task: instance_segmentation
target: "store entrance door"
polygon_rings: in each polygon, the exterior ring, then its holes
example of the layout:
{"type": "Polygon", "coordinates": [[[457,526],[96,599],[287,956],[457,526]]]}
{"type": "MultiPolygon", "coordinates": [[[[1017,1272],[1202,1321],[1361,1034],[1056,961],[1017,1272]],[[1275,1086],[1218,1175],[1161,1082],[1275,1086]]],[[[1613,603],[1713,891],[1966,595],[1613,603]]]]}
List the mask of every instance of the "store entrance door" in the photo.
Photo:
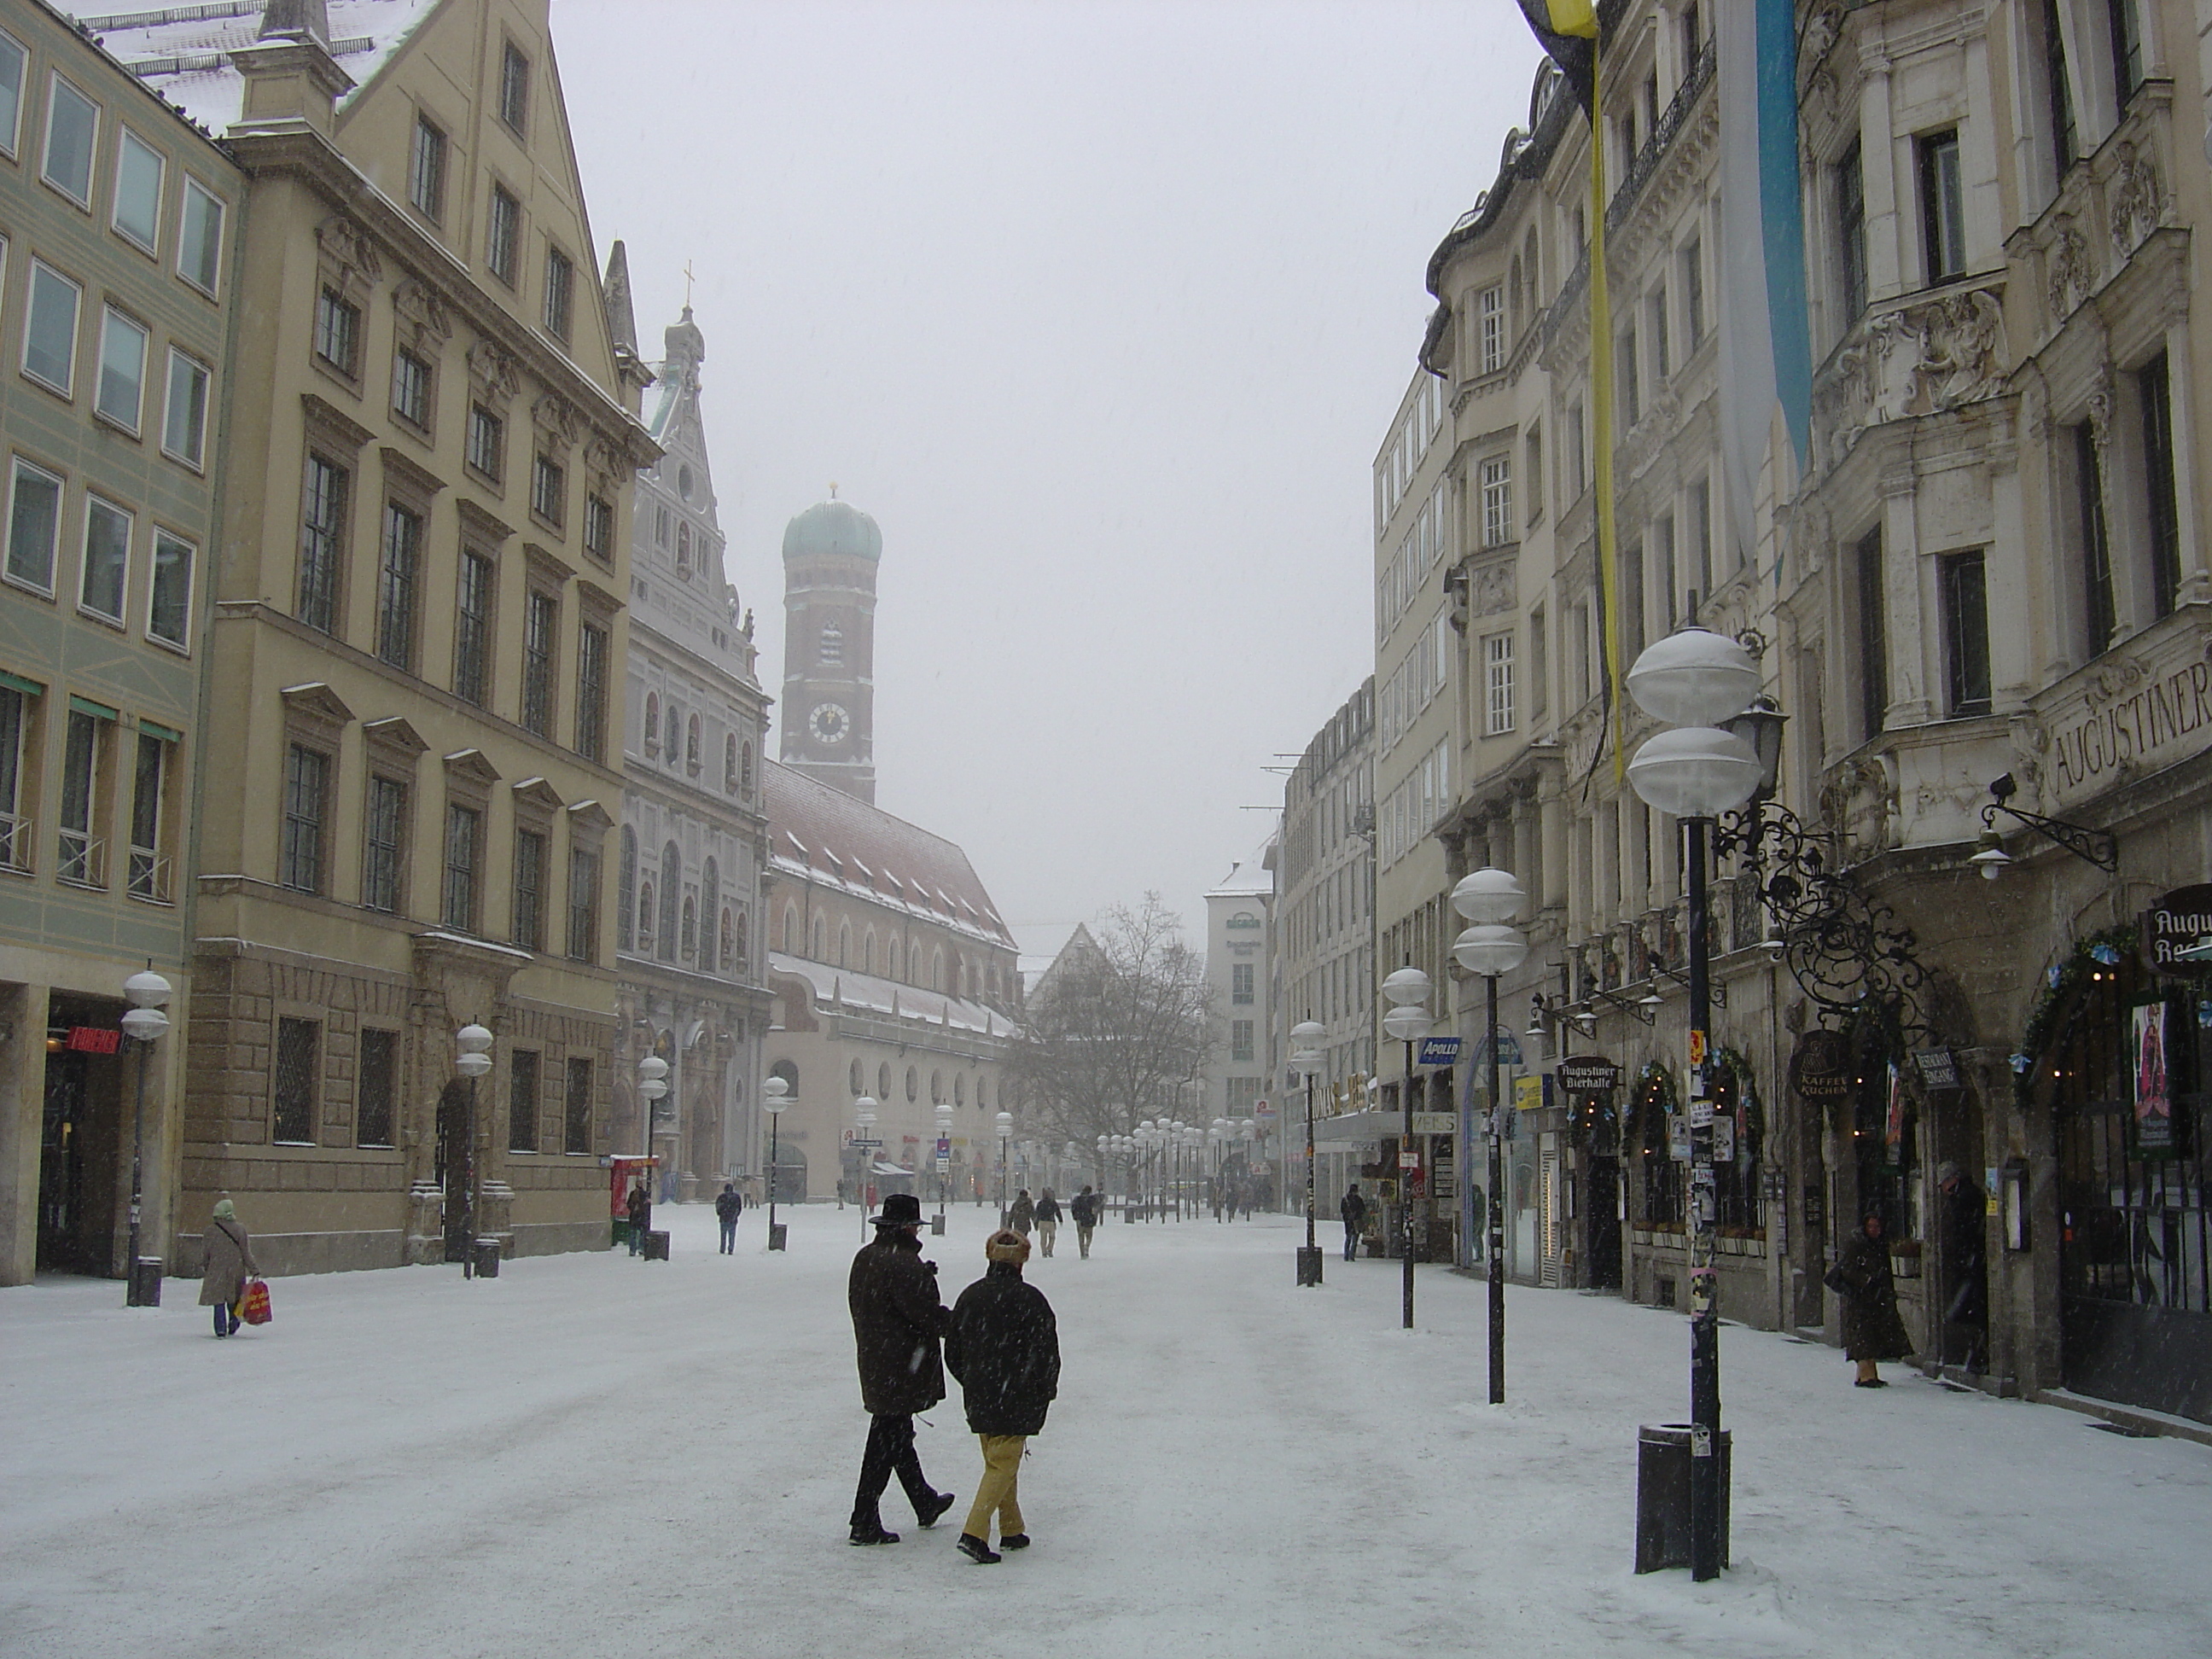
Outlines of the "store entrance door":
{"type": "Polygon", "coordinates": [[[87,1155],[90,1133],[87,1055],[65,1052],[49,1054],[46,1060],[42,1132],[36,1263],[39,1271],[91,1272],[87,1237],[87,1155]]]}
{"type": "Polygon", "coordinates": [[[1622,1286],[1620,1163],[1616,1157],[1591,1157],[1583,1178],[1582,1200],[1585,1232],[1585,1285],[1589,1289],[1619,1291],[1622,1286]]]}

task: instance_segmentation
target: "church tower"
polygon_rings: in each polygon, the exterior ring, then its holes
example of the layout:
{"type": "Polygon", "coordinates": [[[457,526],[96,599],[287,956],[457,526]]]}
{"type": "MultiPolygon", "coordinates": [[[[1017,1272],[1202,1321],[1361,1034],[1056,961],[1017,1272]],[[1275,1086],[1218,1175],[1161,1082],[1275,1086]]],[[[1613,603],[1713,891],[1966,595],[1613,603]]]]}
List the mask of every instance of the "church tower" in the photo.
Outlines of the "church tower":
{"type": "Polygon", "coordinates": [[[872,759],[873,623],[881,537],[874,520],[835,495],[792,519],[783,537],[787,611],[780,758],[793,769],[872,805],[875,799],[875,770],[872,759]]]}

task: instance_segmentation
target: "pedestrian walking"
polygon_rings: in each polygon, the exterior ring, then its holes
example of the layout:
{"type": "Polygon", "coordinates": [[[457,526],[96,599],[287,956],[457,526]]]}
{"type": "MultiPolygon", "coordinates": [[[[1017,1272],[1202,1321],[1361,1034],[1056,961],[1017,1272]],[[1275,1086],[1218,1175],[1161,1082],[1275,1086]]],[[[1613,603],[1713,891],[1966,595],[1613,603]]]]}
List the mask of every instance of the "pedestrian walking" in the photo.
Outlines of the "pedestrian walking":
{"type": "Polygon", "coordinates": [[[1008,1224],[1012,1230],[1027,1238],[1033,1228],[1035,1217],[1035,1205],[1026,1188],[1018,1189],[1009,1212],[1008,1224]]]}
{"type": "Polygon", "coordinates": [[[992,1516],[998,1515],[1000,1549],[1019,1550],[1030,1545],[1017,1494],[1018,1474],[1028,1437],[1042,1431],[1056,1391],[1060,1364],[1054,1316],[1044,1295],[1023,1279],[1022,1265],[1030,1255],[1030,1242],[1012,1230],[1002,1230],[986,1241],[987,1274],[963,1291],[952,1311],[945,1343],[945,1362],[963,1387],[964,1408],[970,1429],[979,1437],[985,1468],[957,1547],[978,1564],[998,1563],[1003,1557],[989,1545],[992,1516]]]}
{"type": "Polygon", "coordinates": [[[919,1199],[911,1194],[891,1194],[872,1220],[874,1239],[855,1254],[848,1284],[863,1403],[872,1419],[850,1521],[849,1541],[855,1545],[896,1544],[900,1536],[883,1528],[879,1503],[892,1475],[896,1474],[922,1528],[931,1527],[955,1501],[954,1494],[937,1492],[926,1480],[915,1449],[913,1416],[942,1401],[945,1393],[939,1348],[948,1316],[939,1294],[935,1264],[921,1259],[919,1231],[922,1219],[919,1199]]]}
{"type": "Polygon", "coordinates": [[[204,1237],[205,1262],[198,1304],[213,1308],[214,1336],[228,1338],[239,1329],[241,1322],[238,1304],[250,1279],[259,1275],[246,1229],[237,1220],[234,1200],[225,1197],[216,1203],[204,1237]]]}
{"type": "Polygon", "coordinates": [[[1053,1256],[1057,1229],[1062,1212],[1053,1189],[1044,1188],[1034,1211],[1040,1255],[1048,1260],[1053,1256]]]}
{"type": "Polygon", "coordinates": [[[629,1252],[634,1257],[639,1255],[644,1249],[645,1235],[650,1225],[652,1199],[647,1179],[641,1177],[628,1195],[626,1209],[630,1229],[629,1252]]]}
{"type": "Polygon", "coordinates": [[[1099,1217],[1101,1200],[1087,1182],[1069,1205],[1069,1212],[1076,1227],[1080,1258],[1087,1259],[1099,1217]]]}
{"type": "Polygon", "coordinates": [[[720,1230],[720,1254],[734,1254],[736,1228],[744,1201],[732,1182],[726,1182],[721,1193],[715,1200],[714,1206],[720,1230]]]}
{"type": "Polygon", "coordinates": [[[1880,1388],[1888,1386],[1878,1375],[1878,1361],[1903,1359],[1911,1353],[1911,1342],[1898,1314],[1891,1267],[1880,1212],[1872,1211],[1863,1218],[1860,1236],[1845,1247],[1825,1281],[1842,1294],[1842,1334],[1846,1356],[1857,1363],[1856,1388],[1880,1388]]]}
{"type": "Polygon", "coordinates": [[[1943,1359],[1962,1363],[1970,1374],[1979,1375],[1985,1367],[1987,1285],[1984,1260],[1986,1201],[1984,1194],[1967,1182],[1959,1164],[1947,1160],[1939,1166],[1937,1178],[1943,1249],[1942,1265],[1949,1294],[1945,1305],[1943,1359]]]}
{"type": "Polygon", "coordinates": [[[1359,1192],[1358,1182],[1353,1182],[1340,1204],[1340,1215],[1345,1229],[1344,1258],[1347,1262],[1355,1260],[1358,1242],[1368,1211],[1367,1202],[1359,1192]]]}

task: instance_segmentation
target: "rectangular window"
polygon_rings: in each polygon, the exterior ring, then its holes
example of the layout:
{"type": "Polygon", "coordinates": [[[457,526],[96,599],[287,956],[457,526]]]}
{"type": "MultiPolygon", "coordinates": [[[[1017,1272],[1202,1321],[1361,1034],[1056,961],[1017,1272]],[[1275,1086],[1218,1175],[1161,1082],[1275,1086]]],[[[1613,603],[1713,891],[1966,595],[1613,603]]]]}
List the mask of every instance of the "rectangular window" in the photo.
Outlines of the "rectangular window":
{"type": "Polygon", "coordinates": [[[58,879],[75,885],[97,887],[105,886],[104,846],[93,834],[97,777],[104,735],[100,717],[72,707],[68,712],[65,730],[58,842],[58,879]]]}
{"type": "Polygon", "coordinates": [[[1663,514],[1653,522],[1652,550],[1665,632],[1672,633],[1680,623],[1680,592],[1674,520],[1671,514],[1663,514]]]}
{"type": "Polygon", "coordinates": [[[1620,630],[1623,664],[1632,664],[1647,642],[1646,573],[1644,549],[1640,544],[1624,550],[1619,558],[1618,595],[1621,609],[1620,630]]]}
{"type": "Polygon", "coordinates": [[[73,395],[75,353],[82,296],[80,284],[33,259],[28,287],[22,365],[25,374],[66,397],[73,395]]]}
{"type": "Polygon", "coordinates": [[[1986,603],[1984,553],[1978,550],[1944,556],[1939,561],[1939,578],[1945,639],[1948,712],[1954,718],[1988,714],[1990,707],[1990,665],[1986,603]]]}
{"type": "Polygon", "coordinates": [[[447,143],[446,132],[426,117],[418,113],[414,132],[410,169],[410,200],[417,210],[434,223],[442,221],[445,203],[447,143]]]}
{"type": "Polygon", "coordinates": [[[1640,418],[1641,406],[1638,350],[1636,330],[1632,326],[1622,337],[1618,349],[1619,407],[1623,428],[1633,427],[1640,418]]]}
{"type": "Polygon", "coordinates": [[[2045,88],[2053,160],[2057,174],[2063,175],[2079,156],[2078,137],[2075,106],[2057,0],[2042,0],[2042,22],[2045,88]]]}
{"type": "Polygon", "coordinates": [[[1255,1020],[1245,1019],[1231,1021],[1231,1057],[1232,1063],[1250,1063],[1254,1057],[1254,1037],[1255,1020]]]}
{"type": "Polygon", "coordinates": [[[63,480],[19,459],[15,461],[11,479],[5,571],[9,580],[44,593],[52,594],[61,514],[63,480]]]}
{"type": "MultiPolygon", "coordinates": [[[[2136,10],[2136,0],[2106,0],[2109,38],[2113,58],[2117,100],[2123,109],[2143,83],[2141,27],[2136,10]]],[[[4,114],[4,104],[0,104],[0,114],[4,114]]],[[[0,126],[0,136],[4,136],[6,129],[0,126]]]]}
{"type": "Polygon", "coordinates": [[[414,668],[417,611],[416,596],[423,520],[416,514],[395,504],[387,504],[380,567],[377,655],[388,665],[411,672],[414,668]]]}
{"type": "Polygon", "coordinates": [[[349,474],[320,455],[310,454],[307,465],[297,609],[299,620],[326,635],[336,632],[337,597],[344,526],[349,506],[349,474]]]}
{"type": "Polygon", "coordinates": [[[165,531],[157,529],[154,537],[154,564],[149,605],[147,631],[149,637],[181,649],[189,647],[196,552],[193,545],[165,531]]]}
{"type": "Polygon", "coordinates": [[[493,185],[487,222],[486,264],[494,276],[510,287],[514,286],[520,234],[521,207],[518,198],[502,185],[493,185]]]}
{"type": "Polygon", "coordinates": [[[1860,141],[1855,137],[1831,170],[1836,217],[1838,295],[1842,327],[1847,327],[1864,311],[1868,300],[1868,280],[1863,164],[1860,141]]]}
{"type": "Polygon", "coordinates": [[[196,470],[203,466],[210,374],[207,367],[181,350],[170,349],[162,445],[165,453],[196,470]]]}
{"type": "Polygon", "coordinates": [[[564,1107],[564,1152],[574,1155],[587,1155],[592,1152],[592,1062],[588,1057],[574,1057],[568,1060],[564,1107]]]}
{"type": "Polygon", "coordinates": [[[1884,729],[1888,698],[1882,537],[1878,526],[1860,541],[1856,550],[1856,577],[1858,617],[1858,686],[1861,742],[1872,739],[1884,729]]]}
{"type": "Polygon", "coordinates": [[[1566,411],[1568,477],[1566,481],[1569,501],[1577,499],[1588,484],[1587,440],[1583,404],[1578,400],[1570,404],[1566,411]]]}
{"type": "Polygon", "coordinates": [[[2181,542],[2167,356],[2162,350],[2136,374],[2143,449],[2154,615],[2161,618],[2172,613],[2176,606],[2181,568],[2181,542]]]}
{"type": "Polygon", "coordinates": [[[460,559],[457,602],[453,691],[466,702],[481,705],[485,700],[489,673],[494,602],[494,567],[491,560],[472,551],[464,550],[460,559]]]}
{"type": "Polygon", "coordinates": [[[1513,542],[1515,537],[1510,456],[1499,455],[1485,459],[1479,466],[1484,547],[1496,547],[1513,542]]]}
{"type": "Polygon", "coordinates": [[[428,362],[403,348],[394,353],[392,404],[394,413],[419,430],[428,431],[431,423],[431,369],[428,362]]]}
{"type": "Polygon", "coordinates": [[[499,118],[519,136],[526,133],[528,115],[531,70],[530,60],[510,42],[503,44],[499,93],[499,118]]]}
{"type": "Polygon", "coordinates": [[[28,56],[25,47],[4,33],[0,33],[0,152],[13,157],[18,154],[21,108],[28,56]]]}
{"type": "Polygon", "coordinates": [[[587,495],[584,532],[584,551],[602,563],[611,563],[613,556],[614,509],[611,503],[598,495],[587,495]]]}
{"type": "Polygon", "coordinates": [[[277,1022],[277,1039],[274,1079],[272,1139],[279,1144],[313,1145],[313,1117],[318,1084],[320,1024],[312,1020],[280,1017],[277,1022]]]}
{"type": "Polygon", "coordinates": [[[517,1152],[534,1152],[538,1148],[541,1056],[537,1052],[518,1049],[512,1051],[509,1057],[510,1094],[508,1120],[508,1151],[517,1152]]]}
{"type": "Polygon", "coordinates": [[[1503,371],[1505,357],[1505,318],[1503,287],[1495,285],[1482,289],[1478,296],[1481,374],[1487,375],[1503,371]]]}
{"type": "Polygon", "coordinates": [[[2084,657],[2101,655],[2111,645],[2117,620],[2117,614],[2105,503],[2102,460],[2091,424],[2085,422],[2072,428],[2073,483],[2076,499],[2085,633],[2084,657]]]}
{"type": "Polygon", "coordinates": [[[167,775],[168,743],[155,734],[143,730],[138,733],[133,780],[127,883],[131,896],[166,904],[172,898],[169,861],[160,851],[165,786],[167,775]]]}
{"type": "Polygon", "coordinates": [[[0,684],[0,867],[25,872],[32,867],[33,826],[23,815],[26,750],[33,715],[31,696],[11,686],[0,684]]]}
{"type": "Polygon", "coordinates": [[[134,434],[139,432],[143,411],[149,332],[144,326],[111,307],[104,312],[99,380],[95,407],[100,415],[134,434]]]}
{"type": "Polygon", "coordinates": [[[1541,519],[1543,509],[1544,482],[1542,433],[1540,427],[1531,426],[1525,438],[1526,519],[1528,524],[1533,526],[1541,519]]]}
{"type": "Polygon", "coordinates": [[[42,178],[82,207],[91,209],[91,187],[100,115],[99,106],[58,72],[52,76],[42,178]]]}
{"type": "Polygon", "coordinates": [[[1231,964],[1232,1003],[1241,1006],[1251,1006],[1255,1000],[1255,965],[1248,963],[1231,964]]]}
{"type": "Polygon", "coordinates": [[[597,905],[599,892],[599,860],[596,854],[571,848],[568,875],[566,954],[572,961],[595,962],[598,955],[597,905]]]}
{"type": "Polygon", "coordinates": [[[155,252],[166,162],[162,154],[125,127],[119,142],[112,222],[113,229],[149,254],[155,252]]]}
{"type": "Polygon", "coordinates": [[[279,874],[280,884],[295,890],[319,894],[324,890],[324,850],[331,758],[323,752],[296,743],[288,746],[279,874]]]}
{"type": "Polygon", "coordinates": [[[1485,735],[1494,736],[1511,732],[1516,723],[1515,676],[1514,637],[1510,632],[1483,636],[1481,643],[1484,678],[1485,735]]]}
{"type": "Polygon", "coordinates": [[[565,469],[543,453],[536,456],[533,468],[532,497],[532,509],[550,523],[558,526],[565,521],[565,469]]]}
{"type": "Polygon", "coordinates": [[[1663,284],[1656,289],[1647,301],[1646,324],[1655,380],[1663,382],[1672,373],[1667,289],[1663,284]]]}
{"type": "Polygon", "coordinates": [[[1529,703],[1532,720],[1540,720],[1547,714],[1548,696],[1548,637],[1547,612],[1541,606],[1532,611],[1529,621],[1529,703]]]}
{"type": "Polygon", "coordinates": [[[356,374],[361,320],[360,310],[333,289],[325,286],[319,292],[314,325],[314,349],[317,356],[349,378],[356,374]]]}
{"type": "Polygon", "coordinates": [[[544,280],[544,322],[546,331],[564,342],[569,337],[572,324],[574,276],[574,264],[559,248],[549,246],[546,252],[544,280]]]}
{"type": "Polygon", "coordinates": [[[361,1030],[356,1118],[356,1141],[360,1147],[385,1149],[394,1146],[395,1103],[398,1097],[398,1032],[366,1026],[361,1030]]]}
{"type": "Polygon", "coordinates": [[[1694,354],[1702,343],[1707,326],[1704,301],[1704,277],[1701,239],[1692,239],[1682,247],[1678,258],[1682,301],[1686,353],[1694,354]]]}
{"type": "Polygon", "coordinates": [[[1918,146],[1922,221],[1928,284],[1934,285],[1956,279],[1966,269],[1965,235],[1959,137],[1955,129],[1923,137],[1918,146]]]}
{"type": "Polygon", "coordinates": [[[114,623],[122,623],[129,556],[134,524],[133,514],[96,497],[88,497],[79,605],[83,611],[114,623]]]}
{"type": "Polygon", "coordinates": [[[441,920],[444,926],[462,933],[473,933],[476,928],[481,816],[477,810],[458,805],[447,805],[444,844],[441,920]]]}
{"type": "Polygon", "coordinates": [[[470,411],[466,452],[467,465],[495,483],[503,477],[504,442],[504,419],[480,404],[472,404],[470,411]]]}
{"type": "Polygon", "coordinates": [[[1687,568],[1695,580],[1699,602],[1710,599],[1714,581],[1714,563],[1711,550],[1712,526],[1710,480],[1699,477],[1689,485],[1686,495],[1688,523],[1687,568]]]}
{"type": "Polygon", "coordinates": [[[179,236],[178,273],[185,280],[211,296],[217,291],[226,207],[222,199],[192,179],[185,179],[179,236]]]}
{"type": "Polygon", "coordinates": [[[554,697],[554,657],[557,647],[558,604],[550,594],[532,591],[526,600],[520,718],[525,729],[543,738],[550,734],[554,697]]]}
{"type": "Polygon", "coordinates": [[[398,780],[373,774],[367,780],[362,904],[368,908],[395,915],[401,908],[401,887],[408,809],[408,787],[398,780]]]}
{"type": "Polygon", "coordinates": [[[540,833],[518,829],[514,839],[512,942],[523,949],[537,951],[544,949],[544,884],[546,868],[546,838],[540,833]]]}
{"type": "Polygon", "coordinates": [[[575,751],[585,759],[597,763],[604,758],[609,646],[609,635],[605,629],[586,624],[579,629],[575,751]]]}

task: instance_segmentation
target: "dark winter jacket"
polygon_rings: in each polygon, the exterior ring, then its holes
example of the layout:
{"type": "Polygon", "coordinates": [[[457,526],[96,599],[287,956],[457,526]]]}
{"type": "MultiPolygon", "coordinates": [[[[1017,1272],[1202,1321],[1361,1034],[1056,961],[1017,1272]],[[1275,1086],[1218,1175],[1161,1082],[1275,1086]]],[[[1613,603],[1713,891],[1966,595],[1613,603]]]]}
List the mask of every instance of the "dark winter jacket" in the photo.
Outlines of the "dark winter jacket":
{"type": "Polygon", "coordinates": [[[919,1239],[898,1228],[880,1228],[875,1240],[855,1254],[848,1281],[848,1302],[854,1323],[861,1389],[865,1407],[872,1414],[904,1415],[927,1409],[944,1399],[945,1391],[939,1346],[948,1316],[939,1296],[935,1264],[922,1261],[919,1239]]]}
{"type": "Polygon", "coordinates": [[[733,1190],[719,1194],[714,1201],[714,1207],[719,1219],[725,1223],[734,1221],[740,1215],[743,1206],[742,1197],[733,1190]]]}
{"type": "Polygon", "coordinates": [[[1062,1216],[1061,1208],[1056,1198],[1048,1196],[1040,1200],[1035,1206],[1035,1219],[1039,1225],[1057,1225],[1062,1216]]]}
{"type": "Polygon", "coordinates": [[[633,1189],[627,1200],[627,1212],[629,1219],[634,1228],[641,1230],[649,1229],[652,1205],[649,1193],[642,1186],[633,1189]]]}
{"type": "Polygon", "coordinates": [[[1836,1264],[1836,1273],[1844,1285],[1841,1310],[1842,1339],[1846,1356],[1854,1360],[1892,1360],[1904,1358],[1912,1352],[1911,1343],[1898,1314],[1887,1238],[1868,1238],[1862,1234],[1844,1248],[1836,1264]]]}
{"type": "Polygon", "coordinates": [[[965,1411],[971,1431],[981,1435],[1026,1436],[1041,1432],[1057,1389],[1060,1363],[1054,1316],[1043,1294],[1022,1279],[1018,1263],[993,1262],[984,1277],[964,1289],[953,1309],[945,1345],[945,1363],[963,1388],[965,1411]]]}
{"type": "Polygon", "coordinates": [[[1355,1230],[1360,1227],[1367,1212],[1368,1206],[1363,1196],[1355,1192],[1348,1191],[1340,1205],[1340,1215],[1345,1224],[1355,1230]]]}
{"type": "Polygon", "coordinates": [[[1015,1231],[1026,1237],[1031,1231],[1034,1223],[1034,1208],[1031,1200],[1024,1194],[1014,1200],[1010,1208],[1008,1224],[1015,1231]]]}
{"type": "Polygon", "coordinates": [[[1096,1194],[1079,1194],[1071,1200],[1069,1207],[1071,1217],[1078,1226],[1095,1226],[1097,1221],[1099,1200],[1096,1194]]]}

